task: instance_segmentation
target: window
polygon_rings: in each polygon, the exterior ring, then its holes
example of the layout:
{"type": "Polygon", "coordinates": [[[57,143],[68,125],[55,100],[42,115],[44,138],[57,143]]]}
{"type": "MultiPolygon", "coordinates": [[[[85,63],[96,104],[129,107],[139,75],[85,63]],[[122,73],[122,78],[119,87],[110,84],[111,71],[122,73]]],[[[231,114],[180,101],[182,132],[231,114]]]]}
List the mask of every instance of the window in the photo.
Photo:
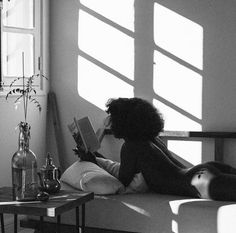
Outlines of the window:
{"type": "MultiPolygon", "coordinates": [[[[1,57],[1,86],[3,91],[15,78],[23,75],[23,71],[26,77],[36,74],[40,74],[40,10],[41,0],[3,0],[3,4],[1,15],[1,57]],[[23,68],[23,62],[24,64],[24,71],[23,68]]],[[[42,89],[41,80],[35,80],[35,85],[39,86],[39,89],[42,89]]],[[[16,82],[15,85],[22,85],[16,82]]]]}

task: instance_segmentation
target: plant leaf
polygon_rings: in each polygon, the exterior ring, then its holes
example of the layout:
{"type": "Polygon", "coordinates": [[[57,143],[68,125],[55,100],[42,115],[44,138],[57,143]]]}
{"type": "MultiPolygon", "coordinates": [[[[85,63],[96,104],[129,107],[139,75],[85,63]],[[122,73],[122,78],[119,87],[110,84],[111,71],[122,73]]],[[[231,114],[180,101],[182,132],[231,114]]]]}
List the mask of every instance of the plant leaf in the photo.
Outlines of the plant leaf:
{"type": "Polygon", "coordinates": [[[34,98],[29,100],[31,101],[29,102],[33,102],[39,110],[40,112],[41,110],[41,106],[39,102],[39,101],[34,98]]]}
{"type": "Polygon", "coordinates": [[[34,74],[29,77],[24,77],[26,76],[15,78],[10,84],[10,90],[6,95],[6,100],[7,100],[9,96],[14,94],[19,94],[19,96],[16,96],[15,104],[21,101],[21,99],[27,100],[24,106],[25,121],[26,119],[26,117],[28,105],[27,103],[28,100],[34,104],[35,104],[39,111],[40,113],[42,109],[42,108],[39,102],[36,98],[37,96],[34,99],[31,94],[32,93],[32,91],[35,96],[37,93],[36,89],[34,87],[34,82],[35,78],[44,78],[47,80],[49,79],[45,76],[41,74],[34,74]],[[20,88],[16,88],[12,89],[14,83],[22,78],[24,80],[23,85],[20,85],[20,88]]]}
{"type": "Polygon", "coordinates": [[[24,96],[22,95],[20,95],[15,101],[15,103],[20,102],[19,100],[24,96]]]}
{"type": "Polygon", "coordinates": [[[11,82],[10,87],[11,88],[14,83],[22,78],[23,77],[18,77],[16,78],[11,82]]]}
{"type": "Polygon", "coordinates": [[[6,101],[8,98],[8,96],[12,94],[12,91],[9,91],[6,96],[6,101]]]}

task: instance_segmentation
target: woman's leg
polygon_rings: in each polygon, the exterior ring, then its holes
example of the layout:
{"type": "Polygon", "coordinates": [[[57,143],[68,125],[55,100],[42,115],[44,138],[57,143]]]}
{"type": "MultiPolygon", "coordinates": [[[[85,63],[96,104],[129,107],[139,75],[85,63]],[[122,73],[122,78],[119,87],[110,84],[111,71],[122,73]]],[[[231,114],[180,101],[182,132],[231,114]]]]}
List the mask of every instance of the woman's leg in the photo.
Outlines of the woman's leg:
{"type": "Polygon", "coordinates": [[[223,173],[232,174],[236,175],[236,168],[235,168],[231,166],[230,165],[215,161],[210,161],[212,162],[208,162],[205,164],[212,166],[216,168],[221,172],[223,173]]]}
{"type": "Polygon", "coordinates": [[[211,180],[209,188],[209,193],[211,198],[215,200],[226,201],[236,201],[236,175],[222,173],[218,176],[211,180]]]}
{"type": "Polygon", "coordinates": [[[190,181],[191,185],[197,189],[198,193],[200,198],[209,199],[211,199],[210,185],[213,179],[214,179],[219,176],[219,172],[213,168],[212,168],[208,166],[197,166],[191,171],[190,181]]]}
{"type": "Polygon", "coordinates": [[[203,198],[224,201],[236,201],[236,175],[224,173],[219,170],[214,166],[212,166],[208,163],[206,164],[198,165],[189,171],[190,173],[188,174],[190,179],[191,185],[192,185],[198,190],[200,198],[203,198]]]}

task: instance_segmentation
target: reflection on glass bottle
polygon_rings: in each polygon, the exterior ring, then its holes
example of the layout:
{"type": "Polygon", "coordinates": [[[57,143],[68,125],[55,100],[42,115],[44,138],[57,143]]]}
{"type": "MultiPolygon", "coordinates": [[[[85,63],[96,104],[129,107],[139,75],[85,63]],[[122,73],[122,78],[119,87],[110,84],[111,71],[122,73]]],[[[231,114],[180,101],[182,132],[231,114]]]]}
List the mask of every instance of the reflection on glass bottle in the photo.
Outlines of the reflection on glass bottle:
{"type": "Polygon", "coordinates": [[[12,158],[12,176],[13,196],[13,200],[24,201],[35,200],[38,192],[37,169],[37,162],[35,154],[29,149],[30,127],[27,122],[21,122],[19,125],[19,142],[18,151],[15,152],[12,158]]]}

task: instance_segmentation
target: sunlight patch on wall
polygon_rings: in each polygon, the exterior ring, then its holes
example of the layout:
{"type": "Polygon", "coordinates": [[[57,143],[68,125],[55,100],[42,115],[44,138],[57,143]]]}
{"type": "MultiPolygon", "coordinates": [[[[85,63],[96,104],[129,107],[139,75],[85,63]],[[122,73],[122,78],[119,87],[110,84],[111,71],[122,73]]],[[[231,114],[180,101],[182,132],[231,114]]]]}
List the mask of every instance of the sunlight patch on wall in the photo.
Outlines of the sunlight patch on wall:
{"type": "Polygon", "coordinates": [[[202,161],[202,142],[198,141],[188,141],[168,140],[168,144],[167,145],[169,150],[189,163],[193,164],[191,165],[196,165],[201,163],[202,161]]]}
{"type": "Polygon", "coordinates": [[[199,69],[203,69],[203,27],[196,23],[157,3],[155,3],[154,8],[154,40],[157,45],[170,53],[196,67],[199,69]]]}
{"type": "Polygon", "coordinates": [[[197,123],[196,121],[192,120],[186,116],[185,116],[172,108],[171,108],[157,100],[156,101],[154,98],[153,103],[159,110],[163,115],[165,122],[165,130],[182,131],[200,131],[203,129],[202,128],[201,124],[197,123]]]}
{"type": "Polygon", "coordinates": [[[154,51],[154,78],[153,82],[154,90],[157,94],[163,98],[168,101],[187,112],[200,119],[202,118],[202,76],[169,58],[157,51],[154,51]]]}
{"type": "Polygon", "coordinates": [[[113,27],[85,12],[81,10],[79,12],[78,35],[78,45],[81,50],[99,61],[103,63],[107,66],[120,73],[129,79],[134,81],[134,39],[113,27]]]}
{"type": "Polygon", "coordinates": [[[98,107],[103,110],[105,110],[105,104],[109,98],[127,97],[130,98],[134,96],[134,92],[133,87],[110,73],[102,69],[96,65],[80,56],[78,56],[78,91],[79,95],[85,99],[98,107]]]}
{"type": "Polygon", "coordinates": [[[81,3],[87,7],[107,18],[112,21],[129,30],[134,31],[134,0],[112,0],[114,1],[108,0],[80,0],[81,3]]]}
{"type": "MultiPolygon", "coordinates": [[[[200,73],[203,68],[203,27],[200,25],[155,2],[154,7],[154,41],[156,45],[156,51],[154,51],[153,82],[153,87],[154,91],[161,100],[153,100],[154,104],[164,116],[165,122],[165,130],[176,131],[201,131],[202,127],[201,123],[202,117],[202,92],[203,78],[200,73]]],[[[186,161],[194,165],[198,164],[202,162],[202,143],[198,141],[168,141],[168,147],[172,152],[186,161]]]]}
{"type": "MultiPolygon", "coordinates": [[[[202,129],[202,125],[194,121],[164,104],[157,100],[154,100],[153,103],[156,108],[163,114],[163,117],[165,121],[165,125],[164,130],[177,131],[201,131],[202,129]]],[[[198,164],[202,162],[202,142],[196,141],[186,141],[180,140],[182,141],[174,140],[168,140],[167,145],[169,150],[175,154],[182,159],[193,165],[194,165],[198,164]]]]}

